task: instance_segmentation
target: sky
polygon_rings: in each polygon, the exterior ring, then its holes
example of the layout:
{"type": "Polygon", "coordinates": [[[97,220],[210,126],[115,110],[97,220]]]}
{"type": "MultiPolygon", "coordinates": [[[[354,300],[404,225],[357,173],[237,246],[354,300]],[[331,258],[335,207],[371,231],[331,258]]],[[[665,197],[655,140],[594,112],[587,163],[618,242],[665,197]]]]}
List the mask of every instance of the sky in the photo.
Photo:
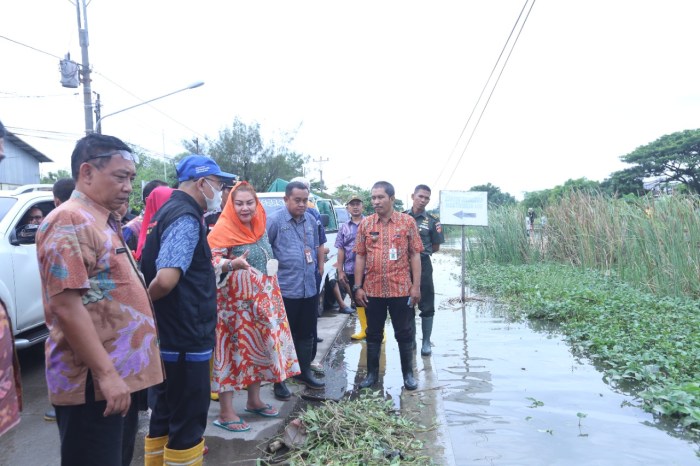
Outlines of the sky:
{"type": "MultiPolygon", "coordinates": [[[[434,194],[429,208],[437,207],[440,190],[465,190],[488,182],[521,200],[526,192],[548,189],[574,178],[601,181],[626,166],[619,157],[672,132],[699,128],[700,99],[697,20],[700,16],[700,2],[689,0],[564,0],[352,1],[272,1],[90,0],[86,8],[93,91],[100,94],[103,116],[202,81],[206,84],[103,119],[102,129],[158,157],[171,157],[184,151],[181,140],[214,138],[237,118],[248,124],[258,122],[266,139],[279,142],[286,133],[295,136],[289,147],[310,157],[306,176],[324,180],[331,190],[344,183],[367,188],[380,179],[395,185],[397,198],[407,202],[416,184],[429,184],[434,194]]],[[[0,118],[7,128],[56,162],[42,165],[42,173],[69,167],[70,152],[86,129],[82,90],[60,87],[59,59],[69,51],[73,60],[81,62],[76,6],[72,0],[29,0],[4,4],[0,18],[0,118]]]]}

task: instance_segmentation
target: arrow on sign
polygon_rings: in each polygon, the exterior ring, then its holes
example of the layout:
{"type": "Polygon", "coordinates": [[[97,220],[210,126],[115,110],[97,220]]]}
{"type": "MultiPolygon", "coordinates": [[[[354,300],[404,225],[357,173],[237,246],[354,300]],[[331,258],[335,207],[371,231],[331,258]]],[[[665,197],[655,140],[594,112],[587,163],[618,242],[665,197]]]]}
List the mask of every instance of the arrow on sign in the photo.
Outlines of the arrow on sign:
{"type": "Polygon", "coordinates": [[[472,212],[468,212],[460,211],[453,214],[455,217],[462,218],[476,218],[477,214],[472,212]]]}

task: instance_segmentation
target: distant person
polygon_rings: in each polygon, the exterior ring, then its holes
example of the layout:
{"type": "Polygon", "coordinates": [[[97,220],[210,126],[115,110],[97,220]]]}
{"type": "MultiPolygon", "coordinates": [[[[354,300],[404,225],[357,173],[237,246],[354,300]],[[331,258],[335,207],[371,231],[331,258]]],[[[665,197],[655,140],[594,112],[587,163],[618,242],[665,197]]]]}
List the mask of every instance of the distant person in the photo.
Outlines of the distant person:
{"type": "MultiPolygon", "coordinates": [[[[431,191],[427,185],[421,184],[416,187],[411,197],[413,203],[411,208],[404,212],[415,219],[423,246],[423,250],[420,254],[421,260],[421,268],[420,289],[421,299],[418,305],[422,326],[422,335],[421,356],[430,356],[432,352],[430,338],[432,333],[435,310],[435,295],[433,279],[433,269],[431,259],[431,254],[437,252],[444,241],[441,224],[435,215],[428,213],[425,209],[430,201],[431,191]]],[[[415,318],[413,322],[415,328],[415,318]]]]}
{"type": "Polygon", "coordinates": [[[536,214],[533,208],[528,208],[526,221],[528,236],[535,238],[534,237],[534,227],[536,214]]]}
{"type": "MultiPolygon", "coordinates": [[[[127,214],[125,217],[127,219],[126,223],[122,229],[124,240],[132,252],[135,253],[138,248],[138,244],[144,216],[143,211],[141,214],[129,219],[127,214]]],[[[167,186],[166,182],[159,180],[152,180],[145,184],[142,191],[142,199],[145,211],[146,201],[153,190],[162,186],[167,186]]]]}
{"type": "Polygon", "coordinates": [[[358,228],[355,247],[355,273],[353,289],[357,305],[366,307],[367,323],[366,335],[367,347],[367,376],[360,384],[360,388],[372,387],[378,380],[382,335],[388,311],[390,316],[399,350],[404,386],[408,390],[415,390],[417,386],[413,372],[413,348],[415,341],[412,323],[415,319],[414,306],[420,302],[421,254],[423,247],[415,220],[410,216],[394,210],[395,193],[394,186],[384,180],[374,184],[371,191],[371,198],[375,213],[363,219],[358,228]]]}
{"type": "Polygon", "coordinates": [[[43,211],[38,207],[32,207],[25,215],[21,224],[24,225],[40,225],[44,218],[43,211]]]}
{"type": "Polygon", "coordinates": [[[154,461],[160,460],[160,453],[165,464],[201,464],[204,452],[204,438],[210,401],[209,363],[214,348],[217,313],[216,300],[216,279],[203,216],[204,212],[219,209],[224,180],[234,176],[222,171],[213,159],[199,155],[190,155],[181,160],[176,168],[180,188],[173,191],[168,200],[154,215],[150,222],[141,256],[141,268],[155,309],[161,353],[167,380],[151,389],[154,401],[145,445],[146,457],[154,461]]]}
{"type": "MultiPolygon", "coordinates": [[[[324,389],[325,383],[315,378],[311,370],[316,332],[318,297],[316,274],[318,272],[319,244],[317,222],[313,215],[307,211],[309,194],[309,189],[302,182],[291,182],[286,186],[284,199],[285,207],[274,212],[267,218],[267,232],[274,256],[279,262],[278,279],[299,363],[301,374],[294,376],[297,381],[312,389],[324,389]]],[[[286,401],[292,396],[284,381],[274,384],[273,390],[275,398],[286,401]]]]}
{"type": "Polygon", "coordinates": [[[279,413],[278,409],[262,401],[260,394],[261,382],[278,383],[300,373],[299,366],[282,296],[276,275],[277,267],[266,231],[266,213],[252,186],[246,182],[239,182],[235,186],[208,240],[212,251],[218,286],[217,295],[218,314],[212,390],[219,392],[220,413],[213,425],[234,432],[250,431],[250,427],[233,409],[233,390],[247,390],[247,401],[245,411],[265,417],[276,417],[279,413]]]}
{"type": "Polygon", "coordinates": [[[173,189],[167,186],[158,186],[152,190],[146,200],[142,221],[142,226],[139,231],[139,235],[137,247],[134,253],[134,258],[138,261],[140,261],[147,234],[150,228],[154,226],[151,221],[156,212],[168,201],[173,191],[173,189]]]}
{"type": "MultiPolygon", "coordinates": [[[[341,224],[335,240],[335,246],[337,249],[337,260],[338,280],[341,285],[350,293],[352,302],[355,303],[354,294],[352,290],[355,284],[355,259],[356,255],[354,248],[359,225],[363,218],[363,200],[358,195],[353,195],[346,201],[346,207],[350,216],[349,220],[341,224]]],[[[356,305],[357,315],[360,325],[360,330],[351,336],[352,339],[360,340],[365,339],[366,335],[367,320],[364,307],[356,305]]]]}
{"type": "MultiPolygon", "coordinates": [[[[0,299],[0,379],[2,383],[0,390],[0,437],[20,423],[20,414],[22,407],[20,369],[15,347],[11,321],[3,302],[0,299]]],[[[4,125],[0,121],[0,164],[4,159],[4,140],[6,132],[4,125]]]]}
{"type": "Polygon", "coordinates": [[[63,178],[56,181],[53,185],[52,190],[54,198],[54,203],[55,207],[57,207],[64,202],[65,202],[71,197],[72,193],[75,188],[75,181],[71,178],[63,178]]]}
{"type": "Polygon", "coordinates": [[[130,464],[138,425],[138,408],[145,408],[145,389],[162,381],[163,373],[153,312],[143,281],[121,240],[118,222],[113,212],[123,205],[130,196],[138,158],[124,142],[114,137],[92,133],[78,141],[71,157],[72,176],[77,183],[71,199],[50,212],[38,230],[36,242],[46,321],[50,333],[45,345],[46,375],[50,400],[56,411],[61,447],[61,463],[67,465],[95,464],[121,466],[130,464]]]}

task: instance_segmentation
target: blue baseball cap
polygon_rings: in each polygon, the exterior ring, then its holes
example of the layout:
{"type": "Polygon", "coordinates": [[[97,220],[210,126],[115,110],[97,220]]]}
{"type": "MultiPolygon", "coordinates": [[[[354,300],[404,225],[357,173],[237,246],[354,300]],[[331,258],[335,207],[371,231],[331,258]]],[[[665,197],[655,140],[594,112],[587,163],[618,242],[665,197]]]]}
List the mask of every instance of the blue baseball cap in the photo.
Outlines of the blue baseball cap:
{"type": "Polygon", "coordinates": [[[189,155],[181,160],[176,167],[177,174],[179,183],[180,182],[197,179],[210,175],[218,176],[218,177],[230,179],[235,179],[236,175],[222,171],[216,162],[211,158],[201,155],[189,155]]]}

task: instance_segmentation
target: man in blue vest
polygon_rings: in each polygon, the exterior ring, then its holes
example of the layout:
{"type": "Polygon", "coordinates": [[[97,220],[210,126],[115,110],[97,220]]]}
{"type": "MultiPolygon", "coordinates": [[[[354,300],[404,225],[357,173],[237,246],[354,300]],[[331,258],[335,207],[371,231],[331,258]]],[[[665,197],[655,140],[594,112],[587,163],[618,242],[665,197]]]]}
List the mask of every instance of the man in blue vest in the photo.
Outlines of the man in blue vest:
{"type": "Polygon", "coordinates": [[[204,212],[219,208],[225,180],[235,176],[221,170],[211,158],[199,155],[190,155],[177,164],[179,187],[153,217],[150,224],[142,226],[148,231],[142,255],[142,270],[155,308],[161,351],[167,378],[163,383],[153,388],[154,402],[146,444],[146,463],[161,454],[166,464],[201,464],[204,448],[203,434],[206,427],[210,398],[209,362],[215,342],[215,331],[217,315],[215,272],[211,262],[211,252],[206,239],[207,229],[203,220],[204,212]]]}

